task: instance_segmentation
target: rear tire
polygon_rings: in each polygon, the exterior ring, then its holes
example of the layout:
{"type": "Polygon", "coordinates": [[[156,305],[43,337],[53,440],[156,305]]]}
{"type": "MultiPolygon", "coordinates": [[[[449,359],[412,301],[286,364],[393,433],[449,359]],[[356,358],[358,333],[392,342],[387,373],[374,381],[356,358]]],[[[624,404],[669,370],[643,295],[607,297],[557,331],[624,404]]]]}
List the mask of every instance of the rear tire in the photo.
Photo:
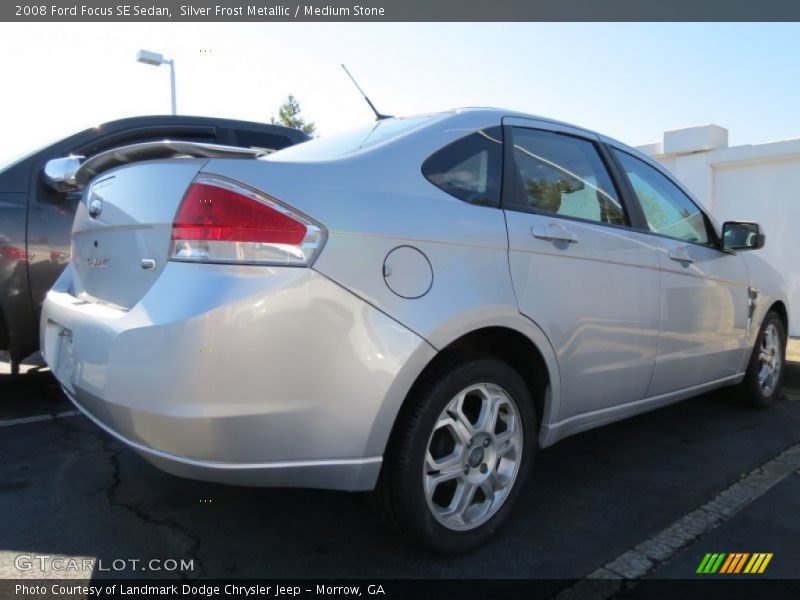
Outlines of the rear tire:
{"type": "Polygon", "coordinates": [[[776,312],[770,310],[765,317],[760,328],[744,379],[740,386],[741,395],[748,405],[754,408],[764,409],[772,406],[779,395],[785,369],[786,331],[782,320],[776,312]]]}
{"type": "Polygon", "coordinates": [[[401,535],[440,553],[455,555],[469,552],[486,543],[508,516],[530,474],[536,445],[536,419],[529,390],[518,373],[508,365],[490,356],[459,353],[443,361],[416,386],[409,401],[401,412],[387,450],[379,482],[374,494],[383,517],[401,535]]]}

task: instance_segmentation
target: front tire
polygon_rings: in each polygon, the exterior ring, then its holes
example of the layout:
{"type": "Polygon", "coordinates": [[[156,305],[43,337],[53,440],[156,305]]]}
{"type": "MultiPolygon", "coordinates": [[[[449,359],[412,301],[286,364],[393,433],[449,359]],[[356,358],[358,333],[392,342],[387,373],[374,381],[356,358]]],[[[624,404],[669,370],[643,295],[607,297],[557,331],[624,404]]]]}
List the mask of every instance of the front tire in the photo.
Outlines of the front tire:
{"type": "Polygon", "coordinates": [[[783,378],[785,361],[786,335],[785,327],[781,318],[776,312],[770,310],[765,317],[760,329],[747,369],[745,378],[740,387],[744,399],[751,407],[763,409],[771,407],[775,402],[779,394],[783,378]]]}
{"type": "Polygon", "coordinates": [[[377,499],[384,515],[399,533],[440,553],[461,554],[469,552],[486,543],[508,516],[530,473],[536,444],[536,421],[530,392],[519,374],[505,363],[489,356],[457,355],[444,360],[416,386],[410,400],[401,412],[386,455],[376,494],[377,499]]]}

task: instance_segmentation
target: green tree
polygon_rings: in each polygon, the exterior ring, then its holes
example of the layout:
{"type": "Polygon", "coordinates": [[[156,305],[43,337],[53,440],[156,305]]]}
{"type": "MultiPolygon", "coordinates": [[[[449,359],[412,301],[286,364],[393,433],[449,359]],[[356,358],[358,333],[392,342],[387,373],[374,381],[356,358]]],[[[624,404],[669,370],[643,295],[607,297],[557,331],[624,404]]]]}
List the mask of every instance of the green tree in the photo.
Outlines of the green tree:
{"type": "Polygon", "coordinates": [[[307,122],[301,115],[301,109],[299,101],[293,95],[289,94],[287,100],[280,106],[277,120],[273,114],[270,123],[298,129],[309,135],[313,135],[316,129],[315,122],[307,122]]]}
{"type": "Polygon", "coordinates": [[[549,180],[544,177],[540,179],[530,178],[526,184],[527,192],[537,210],[548,213],[557,214],[561,206],[563,194],[570,194],[583,189],[583,184],[578,181],[572,181],[566,178],[549,180]]]}

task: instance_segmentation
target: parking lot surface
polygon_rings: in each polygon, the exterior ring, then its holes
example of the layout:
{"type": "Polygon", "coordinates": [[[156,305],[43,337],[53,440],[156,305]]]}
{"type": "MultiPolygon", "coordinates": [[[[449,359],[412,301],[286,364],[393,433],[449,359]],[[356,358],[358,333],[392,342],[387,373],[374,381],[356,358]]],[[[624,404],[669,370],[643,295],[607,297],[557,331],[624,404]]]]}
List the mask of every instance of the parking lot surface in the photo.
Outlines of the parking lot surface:
{"type": "MultiPolygon", "coordinates": [[[[0,515],[0,577],[94,577],[425,578],[533,578],[582,579],[657,534],[800,441],[800,363],[789,364],[785,392],[771,411],[748,410],[726,389],[574,437],[538,453],[533,480],[521,496],[514,518],[489,546],[467,557],[438,557],[401,543],[379,526],[366,494],[230,487],[187,480],[164,474],[107,436],[81,415],[76,415],[46,370],[15,377],[0,374],[0,515]],[[100,559],[107,566],[119,559],[172,559],[193,561],[191,570],[156,572],[131,567],[103,572],[47,572],[19,569],[19,554],[100,559]]],[[[768,551],[775,554],[765,576],[796,577],[800,552],[800,477],[793,472],[647,572],[651,577],[692,577],[705,552],[768,551]]]]}

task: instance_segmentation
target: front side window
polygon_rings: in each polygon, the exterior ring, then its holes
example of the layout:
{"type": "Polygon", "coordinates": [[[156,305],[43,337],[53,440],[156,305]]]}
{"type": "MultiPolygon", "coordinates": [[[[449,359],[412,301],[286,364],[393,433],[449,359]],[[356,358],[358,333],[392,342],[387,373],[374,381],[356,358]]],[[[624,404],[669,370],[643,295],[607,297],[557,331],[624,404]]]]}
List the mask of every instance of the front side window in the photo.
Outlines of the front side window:
{"type": "Polygon", "coordinates": [[[620,162],[632,186],[643,211],[649,229],[654,233],[698,244],[707,244],[709,240],[704,215],[694,203],[679,187],[663,174],[643,161],[617,149],[612,150],[620,162]]]}
{"type": "Polygon", "coordinates": [[[514,127],[513,153],[518,172],[518,186],[522,190],[517,194],[516,203],[520,208],[551,215],[570,217],[617,225],[626,225],[625,212],[606,168],[594,144],[590,141],[554,132],[514,127]]]}
{"type": "Polygon", "coordinates": [[[502,128],[498,126],[475,132],[447,145],[430,156],[422,165],[422,173],[429,181],[449,194],[466,202],[479,205],[496,207],[500,206],[500,196],[502,173],[502,128]]]}

